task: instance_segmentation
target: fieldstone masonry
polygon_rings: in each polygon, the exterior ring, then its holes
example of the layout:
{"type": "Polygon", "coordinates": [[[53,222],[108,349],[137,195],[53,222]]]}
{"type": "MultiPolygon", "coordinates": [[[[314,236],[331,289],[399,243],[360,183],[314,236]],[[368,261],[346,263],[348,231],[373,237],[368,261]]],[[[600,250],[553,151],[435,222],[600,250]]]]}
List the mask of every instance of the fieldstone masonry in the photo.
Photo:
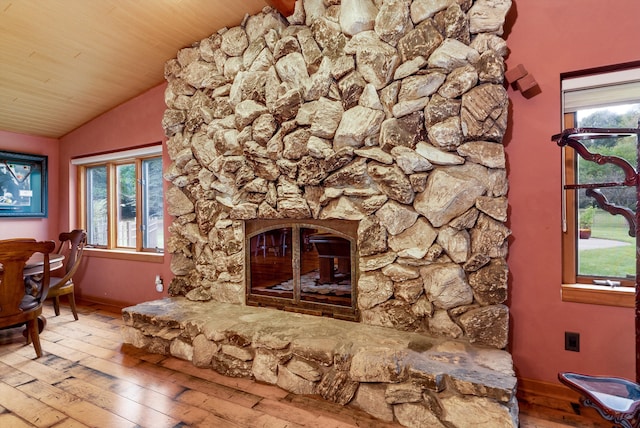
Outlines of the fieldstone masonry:
{"type": "MultiPolygon", "coordinates": [[[[298,0],[294,14],[286,19],[270,8],[179,51],[165,66],[167,108],[163,120],[171,162],[164,175],[171,183],[167,196],[169,214],[175,217],[167,245],[174,277],[168,291],[181,302],[243,306],[245,295],[245,219],[344,219],[358,221],[357,299],[361,325],[391,328],[389,335],[410,333],[467,346],[473,344],[501,351],[508,343],[509,312],[507,306],[507,184],[503,138],[507,124],[508,98],[503,83],[507,45],[500,35],[511,0],[298,0]]],[[[393,376],[389,363],[408,360],[386,349],[379,352],[380,363],[370,366],[380,374],[358,373],[355,368],[377,353],[343,353],[328,360],[292,351],[291,342],[265,345],[257,335],[236,344],[223,327],[176,323],[158,327],[158,318],[125,310],[125,338],[138,345],[179,356],[231,375],[254,377],[297,393],[318,393],[342,404],[364,397],[383,397],[392,409],[393,417],[405,426],[467,426],[447,418],[470,403],[468,393],[494,404],[473,401],[474,410],[488,416],[496,404],[516,414],[515,381],[500,399],[452,378],[439,384],[445,394],[436,398],[415,378],[422,369],[409,363],[404,368],[416,375],[393,376]],[[155,327],[143,328],[142,317],[155,327]]]]}
{"type": "Polygon", "coordinates": [[[505,44],[500,35],[509,0],[400,0],[388,1],[352,0],[336,1],[308,0],[300,3],[288,22],[275,11],[267,9],[231,29],[224,29],[182,51],[166,65],[168,107],[163,120],[172,162],[164,176],[173,183],[167,194],[170,215],[175,216],[168,245],[174,275],[169,292],[192,299],[243,304],[245,294],[243,221],[251,219],[344,219],[358,221],[359,279],[356,287],[362,323],[464,339],[476,343],[504,349],[508,339],[507,278],[507,183],[502,139],[507,122],[508,100],[503,84],[505,44]]]}

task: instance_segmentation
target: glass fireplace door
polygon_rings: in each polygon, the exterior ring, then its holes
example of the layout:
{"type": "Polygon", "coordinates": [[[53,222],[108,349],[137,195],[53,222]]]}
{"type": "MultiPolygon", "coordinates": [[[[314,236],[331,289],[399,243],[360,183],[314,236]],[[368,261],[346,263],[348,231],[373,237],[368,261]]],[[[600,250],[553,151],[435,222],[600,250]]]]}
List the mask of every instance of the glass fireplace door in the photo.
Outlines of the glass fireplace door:
{"type": "Polygon", "coordinates": [[[341,231],[319,225],[293,222],[286,225],[280,224],[272,225],[249,232],[248,251],[249,267],[247,277],[247,303],[251,305],[272,306],[283,309],[350,319],[355,317],[354,276],[355,236],[351,237],[341,231]]]}

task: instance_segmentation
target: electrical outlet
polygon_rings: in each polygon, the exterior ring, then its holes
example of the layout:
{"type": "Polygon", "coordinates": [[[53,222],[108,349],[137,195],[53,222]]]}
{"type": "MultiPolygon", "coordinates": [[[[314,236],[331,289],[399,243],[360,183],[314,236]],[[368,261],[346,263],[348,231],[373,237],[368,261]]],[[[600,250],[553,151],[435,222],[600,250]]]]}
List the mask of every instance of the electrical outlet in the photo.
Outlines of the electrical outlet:
{"type": "Polygon", "coordinates": [[[578,352],[580,351],[580,334],[575,332],[565,332],[565,350],[569,351],[578,352]]]}
{"type": "Polygon", "coordinates": [[[158,292],[163,292],[163,281],[160,275],[156,275],[155,284],[157,293],[158,292]]]}

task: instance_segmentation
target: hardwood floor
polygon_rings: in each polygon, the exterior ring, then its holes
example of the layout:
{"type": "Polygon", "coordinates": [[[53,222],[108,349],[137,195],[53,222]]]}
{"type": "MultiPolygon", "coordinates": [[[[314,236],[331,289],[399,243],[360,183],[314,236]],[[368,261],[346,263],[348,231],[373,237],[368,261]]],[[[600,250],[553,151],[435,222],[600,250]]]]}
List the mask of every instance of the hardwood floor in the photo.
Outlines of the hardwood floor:
{"type": "MultiPolygon", "coordinates": [[[[376,428],[400,426],[374,420],[368,415],[350,407],[345,407],[311,397],[296,396],[277,387],[242,379],[224,377],[211,370],[197,368],[182,360],[143,352],[121,342],[119,329],[121,325],[120,314],[111,312],[97,305],[79,305],[80,321],[74,321],[68,307],[62,306],[60,316],[54,317],[52,306],[46,306],[44,312],[49,322],[41,336],[44,357],[37,359],[32,345],[25,346],[22,328],[0,331],[0,427],[187,427],[250,427],[279,428],[307,427],[328,428],[367,427],[376,428]]],[[[527,411],[521,413],[521,427],[538,428],[573,426],[588,426],[566,414],[550,413],[540,406],[529,406],[527,411]]]]}

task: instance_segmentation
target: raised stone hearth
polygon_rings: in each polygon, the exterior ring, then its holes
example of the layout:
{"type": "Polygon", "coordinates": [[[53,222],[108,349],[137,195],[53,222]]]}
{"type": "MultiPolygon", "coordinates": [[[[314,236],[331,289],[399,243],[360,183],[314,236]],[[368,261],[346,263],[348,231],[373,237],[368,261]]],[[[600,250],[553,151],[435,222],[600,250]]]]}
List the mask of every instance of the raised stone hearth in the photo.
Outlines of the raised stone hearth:
{"type": "Polygon", "coordinates": [[[505,351],[474,345],[451,339],[429,337],[419,333],[399,332],[391,329],[326,318],[269,309],[213,302],[192,302],[180,296],[136,305],[123,311],[123,335],[126,342],[159,354],[170,355],[190,361],[196,366],[211,368],[228,376],[253,378],[298,394],[317,394],[328,400],[345,405],[355,406],[382,420],[398,422],[406,427],[477,427],[496,428],[517,426],[516,378],[513,372],[511,356],[505,351]]]}

